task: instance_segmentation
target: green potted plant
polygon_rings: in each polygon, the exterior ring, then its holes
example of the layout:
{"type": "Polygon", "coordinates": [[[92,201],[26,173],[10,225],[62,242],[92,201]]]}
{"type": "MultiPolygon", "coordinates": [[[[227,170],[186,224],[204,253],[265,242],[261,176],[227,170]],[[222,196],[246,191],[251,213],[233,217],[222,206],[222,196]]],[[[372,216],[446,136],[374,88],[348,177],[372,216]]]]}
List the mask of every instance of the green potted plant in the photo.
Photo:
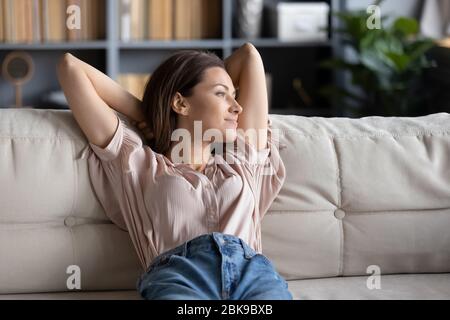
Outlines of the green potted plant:
{"type": "MultiPolygon", "coordinates": [[[[427,57],[426,53],[435,46],[434,40],[419,37],[419,25],[416,19],[404,17],[397,17],[390,26],[372,29],[368,27],[367,21],[373,17],[364,10],[346,12],[333,12],[341,22],[342,28],[333,31],[340,35],[344,45],[348,45],[355,51],[356,61],[348,61],[339,57],[322,62],[321,67],[344,71],[350,74],[351,84],[355,87],[356,91],[334,85],[322,87],[320,93],[334,100],[342,108],[346,115],[359,117],[371,115],[388,116],[412,116],[424,113],[426,102],[433,93],[430,87],[424,81],[425,72],[434,66],[433,61],[427,57]]],[[[380,18],[382,25],[388,16],[383,16],[380,18]]],[[[376,1],[373,5],[378,5],[383,1],[376,1]]]]}

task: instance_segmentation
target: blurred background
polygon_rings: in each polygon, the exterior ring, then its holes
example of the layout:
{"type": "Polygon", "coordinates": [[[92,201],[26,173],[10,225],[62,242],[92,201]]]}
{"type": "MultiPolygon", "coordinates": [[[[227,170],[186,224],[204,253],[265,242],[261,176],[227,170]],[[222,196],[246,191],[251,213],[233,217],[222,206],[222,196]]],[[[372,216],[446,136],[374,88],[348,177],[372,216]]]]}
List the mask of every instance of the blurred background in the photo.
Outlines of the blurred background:
{"type": "Polygon", "coordinates": [[[69,108],[57,80],[56,63],[63,52],[69,52],[104,72],[139,98],[154,69],[168,56],[179,49],[200,49],[214,52],[223,60],[244,43],[250,41],[259,51],[264,61],[269,99],[269,113],[329,117],[398,116],[417,116],[450,110],[448,70],[450,63],[450,0],[393,0],[377,1],[355,0],[299,1],[252,0],[0,0],[0,108],[24,107],[50,109],[69,108]]]}

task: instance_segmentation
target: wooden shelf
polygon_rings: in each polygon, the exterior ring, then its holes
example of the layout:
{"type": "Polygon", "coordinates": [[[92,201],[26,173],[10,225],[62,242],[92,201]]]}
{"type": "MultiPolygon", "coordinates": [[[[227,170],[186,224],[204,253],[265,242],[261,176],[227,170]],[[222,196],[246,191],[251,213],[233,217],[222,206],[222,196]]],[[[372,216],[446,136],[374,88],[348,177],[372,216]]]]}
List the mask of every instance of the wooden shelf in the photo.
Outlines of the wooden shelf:
{"type": "MultiPolygon", "coordinates": [[[[189,48],[221,48],[230,44],[221,39],[214,39],[210,40],[204,39],[196,40],[178,40],[144,41],[118,42],[118,49],[166,49],[189,48]]],[[[108,49],[108,43],[106,40],[100,41],[69,42],[47,43],[0,43],[0,50],[52,50],[75,49],[108,49]]],[[[276,39],[258,38],[260,39],[233,39],[231,42],[231,47],[241,47],[245,42],[250,42],[257,47],[277,47],[281,48],[286,47],[317,47],[321,46],[326,47],[331,46],[331,41],[303,42],[283,42],[276,39]]]]}
{"type": "Polygon", "coordinates": [[[108,45],[106,41],[84,41],[82,42],[72,42],[38,43],[19,43],[15,44],[11,43],[0,43],[0,50],[48,50],[83,49],[106,49],[108,45]]]}
{"type": "Polygon", "coordinates": [[[118,47],[121,49],[168,49],[191,48],[222,48],[225,44],[223,40],[219,39],[214,39],[210,40],[206,39],[201,39],[197,40],[180,40],[154,41],[156,40],[148,41],[120,42],[119,41],[118,47]]]}
{"type": "Polygon", "coordinates": [[[210,39],[187,40],[147,41],[123,42],[119,42],[119,49],[143,49],[190,48],[221,48],[225,46],[238,47],[242,46],[245,42],[250,42],[257,47],[277,47],[281,48],[286,47],[328,47],[332,45],[330,41],[303,41],[287,42],[272,38],[260,38],[256,39],[232,39],[231,44],[225,40],[217,39],[208,40],[210,39]]]}
{"type": "Polygon", "coordinates": [[[324,47],[328,47],[332,45],[331,41],[281,41],[276,38],[258,38],[256,39],[232,39],[231,44],[234,47],[239,47],[245,43],[249,41],[257,47],[277,47],[281,48],[286,47],[319,47],[323,46],[324,47]]]}

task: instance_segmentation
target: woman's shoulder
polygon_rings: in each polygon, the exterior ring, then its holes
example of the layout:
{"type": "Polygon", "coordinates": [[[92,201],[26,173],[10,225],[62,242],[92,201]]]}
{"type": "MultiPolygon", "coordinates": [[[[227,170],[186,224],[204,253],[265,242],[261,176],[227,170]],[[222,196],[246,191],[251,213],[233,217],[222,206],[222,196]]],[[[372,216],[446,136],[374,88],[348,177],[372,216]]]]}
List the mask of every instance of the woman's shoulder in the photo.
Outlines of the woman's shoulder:
{"type": "Polygon", "coordinates": [[[99,160],[105,163],[111,163],[115,162],[123,166],[127,170],[133,170],[133,167],[141,167],[150,161],[155,163],[158,154],[151,149],[145,142],[145,138],[136,127],[134,127],[126,117],[117,115],[119,120],[118,126],[113,137],[107,146],[103,148],[100,147],[91,143],[89,145],[95,157],[99,160]]]}

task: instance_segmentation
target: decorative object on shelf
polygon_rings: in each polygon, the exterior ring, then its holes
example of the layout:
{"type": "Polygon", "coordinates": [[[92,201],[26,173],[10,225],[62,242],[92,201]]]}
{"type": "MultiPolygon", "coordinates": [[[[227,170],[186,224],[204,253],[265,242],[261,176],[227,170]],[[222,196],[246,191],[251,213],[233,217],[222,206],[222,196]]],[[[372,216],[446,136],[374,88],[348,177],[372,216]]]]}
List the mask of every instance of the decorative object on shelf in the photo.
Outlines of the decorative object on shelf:
{"type": "Polygon", "coordinates": [[[15,86],[16,91],[15,95],[16,99],[16,103],[15,107],[22,107],[22,86],[29,81],[32,77],[34,73],[34,63],[31,56],[27,53],[22,51],[13,51],[6,56],[3,62],[2,67],[2,73],[4,78],[15,86]]]}
{"type": "MultiPolygon", "coordinates": [[[[428,58],[427,54],[429,50],[435,46],[435,42],[431,39],[418,36],[420,28],[416,19],[404,17],[397,17],[389,27],[384,25],[379,29],[368,29],[367,22],[371,14],[364,10],[341,12],[335,13],[343,25],[334,31],[341,34],[343,43],[349,45],[355,54],[353,59],[336,58],[321,62],[321,67],[346,71],[350,73],[352,88],[333,85],[321,88],[320,92],[324,95],[333,99],[347,116],[417,116],[429,113],[428,106],[432,98],[434,89],[427,84],[426,75],[434,66],[433,60],[428,58]]],[[[382,16],[381,21],[386,20],[387,16],[382,16]]],[[[378,6],[383,1],[374,2],[378,6]]]]}
{"type": "Polygon", "coordinates": [[[259,38],[261,35],[262,15],[264,4],[264,0],[237,0],[236,5],[236,33],[237,37],[241,38],[252,39],[259,38]]]}
{"type": "Polygon", "coordinates": [[[328,36],[327,32],[328,26],[328,22],[330,7],[328,3],[324,2],[279,2],[275,3],[268,3],[269,30],[270,36],[278,38],[281,41],[328,41],[328,36]]]}

